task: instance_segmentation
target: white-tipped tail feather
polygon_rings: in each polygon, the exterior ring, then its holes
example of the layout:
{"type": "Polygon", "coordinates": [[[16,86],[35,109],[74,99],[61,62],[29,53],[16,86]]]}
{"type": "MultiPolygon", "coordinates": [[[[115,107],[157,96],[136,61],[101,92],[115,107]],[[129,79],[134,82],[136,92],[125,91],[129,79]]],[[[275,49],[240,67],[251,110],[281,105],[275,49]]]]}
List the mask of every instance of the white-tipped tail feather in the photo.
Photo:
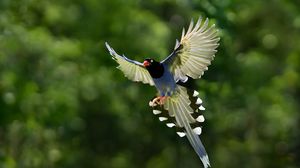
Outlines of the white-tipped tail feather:
{"type": "Polygon", "coordinates": [[[171,128],[175,126],[177,126],[173,123],[167,123],[167,125],[166,123],[167,127],[171,128]]]}
{"type": "Polygon", "coordinates": [[[205,109],[202,105],[198,108],[203,111],[204,109],[205,111],[205,109]]]}
{"type": "Polygon", "coordinates": [[[204,122],[205,120],[204,116],[202,115],[199,116],[195,119],[199,122],[204,122]]]}
{"type": "Polygon", "coordinates": [[[158,116],[158,119],[163,122],[166,122],[166,126],[170,128],[175,127],[177,133],[179,137],[187,137],[192,146],[201,160],[205,168],[209,167],[210,165],[208,157],[204,147],[199,137],[202,132],[202,128],[201,124],[205,121],[202,111],[206,109],[202,106],[202,100],[198,97],[199,93],[196,91],[191,91],[181,86],[177,85],[177,88],[173,95],[167,98],[163,106],[155,103],[154,99],[148,103],[153,109],[153,113],[158,116]]]}
{"type": "MultiPolygon", "coordinates": [[[[165,109],[174,113],[175,117],[176,125],[179,127],[183,127],[185,131],[177,132],[177,134],[181,137],[186,136],[194,149],[201,160],[205,168],[210,167],[210,163],[205,149],[198,135],[200,135],[202,131],[201,127],[197,127],[193,128],[191,126],[192,123],[202,122],[205,120],[204,119],[203,115],[198,116],[197,119],[193,118],[191,114],[195,112],[191,106],[190,106],[192,102],[191,101],[187,92],[186,88],[179,86],[178,87],[178,92],[167,99],[166,103],[164,105],[164,109],[165,109]]],[[[194,92],[193,96],[196,97],[198,94],[194,92]]]]}
{"type": "Polygon", "coordinates": [[[159,117],[159,120],[162,121],[168,120],[168,118],[166,117],[159,117]]]}
{"type": "Polygon", "coordinates": [[[153,110],[153,114],[156,115],[161,113],[161,111],[159,110],[153,110]]]}

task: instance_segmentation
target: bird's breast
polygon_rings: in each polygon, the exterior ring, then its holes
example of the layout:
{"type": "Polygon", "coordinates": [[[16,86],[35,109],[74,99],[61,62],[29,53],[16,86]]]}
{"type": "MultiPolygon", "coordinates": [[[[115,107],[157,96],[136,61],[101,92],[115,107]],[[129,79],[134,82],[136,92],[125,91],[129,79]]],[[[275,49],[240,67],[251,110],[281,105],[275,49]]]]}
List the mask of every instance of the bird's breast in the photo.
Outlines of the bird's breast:
{"type": "Polygon", "coordinates": [[[159,92],[160,92],[161,96],[165,96],[169,95],[170,96],[172,94],[176,87],[176,83],[173,76],[169,71],[165,71],[161,77],[159,78],[153,78],[153,82],[154,80],[155,85],[159,92]]]}

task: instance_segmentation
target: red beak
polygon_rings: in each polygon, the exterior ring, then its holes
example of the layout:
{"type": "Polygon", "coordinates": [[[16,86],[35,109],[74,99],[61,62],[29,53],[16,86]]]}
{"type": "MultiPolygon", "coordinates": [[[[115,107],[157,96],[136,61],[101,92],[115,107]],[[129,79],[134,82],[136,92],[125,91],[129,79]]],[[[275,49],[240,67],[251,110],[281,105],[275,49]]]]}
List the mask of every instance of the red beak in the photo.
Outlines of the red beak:
{"type": "Polygon", "coordinates": [[[143,63],[144,67],[146,67],[150,65],[150,63],[149,62],[145,60],[143,63]]]}

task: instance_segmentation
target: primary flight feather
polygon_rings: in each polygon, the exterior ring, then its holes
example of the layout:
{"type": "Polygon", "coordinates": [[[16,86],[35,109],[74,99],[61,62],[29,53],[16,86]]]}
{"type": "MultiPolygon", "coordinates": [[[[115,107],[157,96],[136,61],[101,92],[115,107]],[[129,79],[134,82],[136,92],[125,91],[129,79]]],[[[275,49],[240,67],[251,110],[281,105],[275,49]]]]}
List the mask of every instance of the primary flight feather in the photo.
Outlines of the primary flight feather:
{"type": "Polygon", "coordinates": [[[210,163],[207,154],[199,136],[202,132],[202,124],[205,120],[201,112],[206,109],[202,106],[202,101],[198,96],[198,91],[192,91],[178,84],[179,81],[184,82],[188,81],[188,77],[195,79],[200,78],[216,55],[219,39],[215,25],[209,26],[209,20],[202,21],[201,16],[195,25],[192,20],[187,31],[183,29],[180,42],[176,41],[175,47],[172,53],[161,62],[156,61],[150,58],[145,59],[143,63],[129,59],[123,55],[118,54],[106,43],[104,43],[115,61],[119,64],[118,68],[131,80],[153,85],[158,89],[159,96],[150,101],[149,104],[153,109],[153,113],[159,117],[159,120],[165,122],[168,127],[176,127],[178,136],[182,137],[186,136],[194,149],[200,158],[205,168],[210,166],[210,163]]]}

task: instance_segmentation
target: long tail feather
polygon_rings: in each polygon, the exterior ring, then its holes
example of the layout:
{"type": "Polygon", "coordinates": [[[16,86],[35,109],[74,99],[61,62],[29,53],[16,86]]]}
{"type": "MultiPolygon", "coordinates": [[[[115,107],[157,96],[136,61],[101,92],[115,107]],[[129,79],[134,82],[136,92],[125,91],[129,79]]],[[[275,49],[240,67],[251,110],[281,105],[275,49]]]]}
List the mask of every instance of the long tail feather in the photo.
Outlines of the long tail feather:
{"type": "Polygon", "coordinates": [[[200,112],[205,109],[202,105],[202,100],[198,96],[198,92],[194,91],[190,91],[183,87],[178,85],[177,90],[175,94],[168,98],[163,106],[157,105],[150,101],[149,105],[153,106],[153,113],[159,116],[159,120],[165,122],[168,127],[176,127],[177,131],[177,134],[181,137],[187,136],[187,138],[202,162],[205,168],[210,167],[210,163],[205,149],[199,137],[202,131],[202,127],[200,126],[204,121],[204,117],[200,112]]]}
{"type": "Polygon", "coordinates": [[[204,146],[203,145],[198,135],[193,132],[192,131],[191,127],[188,125],[189,128],[186,128],[187,133],[187,137],[189,141],[193,147],[197,154],[201,160],[205,168],[210,167],[210,164],[209,159],[204,146]]]}

